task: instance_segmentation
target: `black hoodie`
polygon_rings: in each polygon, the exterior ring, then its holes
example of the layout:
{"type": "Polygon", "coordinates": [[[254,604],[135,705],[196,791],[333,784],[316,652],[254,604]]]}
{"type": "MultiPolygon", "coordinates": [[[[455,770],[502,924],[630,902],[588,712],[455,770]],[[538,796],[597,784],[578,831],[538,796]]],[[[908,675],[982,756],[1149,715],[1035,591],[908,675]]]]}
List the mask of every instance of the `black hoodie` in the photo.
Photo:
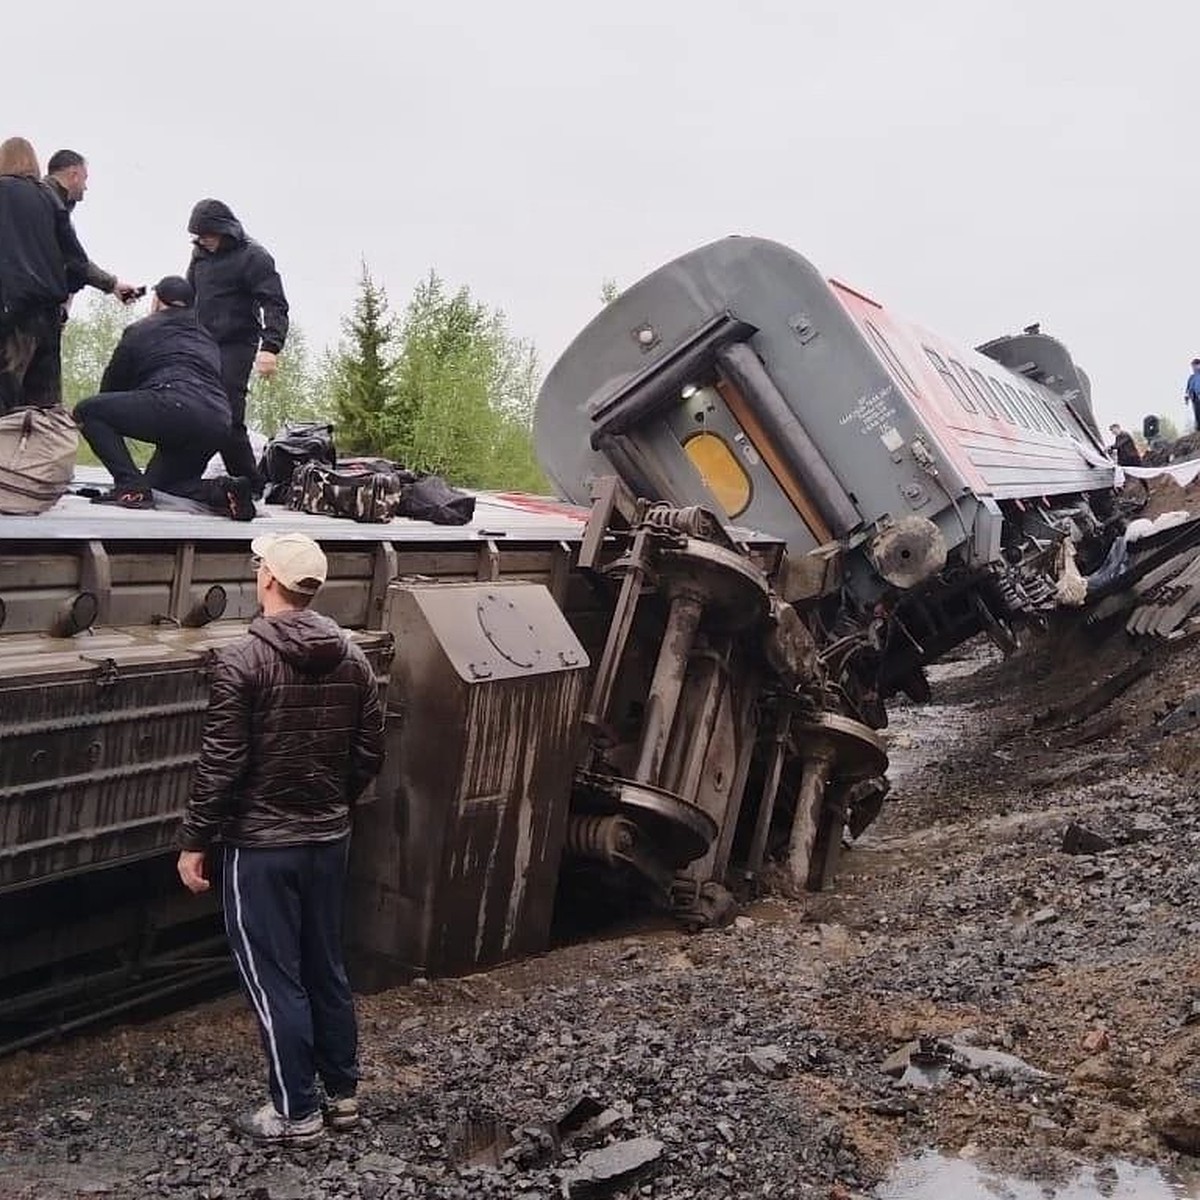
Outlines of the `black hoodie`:
{"type": "Polygon", "coordinates": [[[37,178],[0,174],[0,329],[18,324],[33,312],[56,307],[85,284],[87,257],[76,237],[67,214],[37,178]]]}
{"type": "Polygon", "coordinates": [[[350,831],[349,809],[381,767],[383,748],[383,721],[376,678],[366,656],[333,621],[309,609],[255,618],[247,636],[218,651],[210,668],[210,695],[201,751],[178,843],[186,850],[206,850],[218,836],[233,846],[285,846],[340,839],[350,831]]]}
{"type": "Polygon", "coordinates": [[[249,238],[228,206],[216,199],[204,199],[193,208],[188,227],[190,234],[221,234],[222,242],[212,253],[196,245],[186,274],[196,291],[196,308],[201,322],[218,344],[259,344],[263,350],[278,353],[283,349],[288,330],[288,303],[272,256],[260,244],[249,238]]]}

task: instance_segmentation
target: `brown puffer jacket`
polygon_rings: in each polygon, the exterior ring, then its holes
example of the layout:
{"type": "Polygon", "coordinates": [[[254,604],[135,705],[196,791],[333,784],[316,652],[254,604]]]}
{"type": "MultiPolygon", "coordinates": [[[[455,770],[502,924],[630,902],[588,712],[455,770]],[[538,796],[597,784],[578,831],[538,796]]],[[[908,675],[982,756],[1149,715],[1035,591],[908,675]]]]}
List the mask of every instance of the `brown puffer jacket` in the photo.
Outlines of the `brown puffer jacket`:
{"type": "Polygon", "coordinates": [[[181,849],[204,850],[218,837],[234,847],[283,846],[336,840],[350,832],[350,808],[380,769],[383,750],[383,719],[374,672],[364,654],[333,621],[308,609],[254,619],[247,635],[217,653],[211,672],[210,696],[201,752],[178,842],[181,849]]]}

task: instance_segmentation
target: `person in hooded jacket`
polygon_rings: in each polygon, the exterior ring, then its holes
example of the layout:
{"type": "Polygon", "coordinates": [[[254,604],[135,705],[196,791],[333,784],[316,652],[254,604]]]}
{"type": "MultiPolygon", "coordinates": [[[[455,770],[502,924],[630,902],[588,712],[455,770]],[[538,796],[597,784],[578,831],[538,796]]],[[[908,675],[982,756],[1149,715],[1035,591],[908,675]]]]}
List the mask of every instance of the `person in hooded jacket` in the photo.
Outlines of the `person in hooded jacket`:
{"type": "Polygon", "coordinates": [[[9,138],[0,144],[0,416],[20,407],[48,408],[61,404],[61,312],[69,296],[85,285],[87,258],[75,235],[67,214],[42,185],[36,152],[25,138],[9,138]]]}
{"type": "Polygon", "coordinates": [[[272,256],[257,242],[249,238],[229,207],[218,199],[203,199],[194,206],[188,224],[194,248],[186,276],[195,289],[200,320],[220,347],[222,373],[232,415],[231,432],[221,455],[230,476],[251,478],[256,495],[263,489],[245,426],[246,395],[252,368],[264,379],[273,375],[288,332],[288,303],[272,256]]]}
{"type": "Polygon", "coordinates": [[[219,352],[213,339],[198,323],[192,287],[180,276],[167,276],[155,284],[151,315],[127,326],[102,377],[99,394],[80,401],[73,412],[85,440],[113,477],[113,489],[92,501],[136,509],[154,508],[154,489],[198,501],[214,511],[237,520],[251,520],[255,514],[251,482],[244,478],[202,479],[208,460],[228,437],[231,421],[229,405],[222,381],[219,352]],[[144,472],[135,465],[125,438],[152,443],[156,448],[144,472]]]}
{"type": "Polygon", "coordinates": [[[258,1023],[267,1063],[269,1101],[234,1122],[241,1132],[260,1142],[304,1144],[320,1138],[326,1121],[336,1131],[357,1125],[357,1029],[353,1001],[343,961],[341,930],[352,807],[380,769],[383,753],[383,718],[374,671],[364,654],[333,621],[308,607],[327,575],[327,560],[320,547],[303,533],[286,533],[254,538],[257,596],[263,610],[242,638],[217,651],[210,669],[210,697],[201,751],[179,836],[178,873],[187,889],[198,894],[210,887],[206,856],[220,839],[223,849],[223,903],[227,937],[258,1023]]]}

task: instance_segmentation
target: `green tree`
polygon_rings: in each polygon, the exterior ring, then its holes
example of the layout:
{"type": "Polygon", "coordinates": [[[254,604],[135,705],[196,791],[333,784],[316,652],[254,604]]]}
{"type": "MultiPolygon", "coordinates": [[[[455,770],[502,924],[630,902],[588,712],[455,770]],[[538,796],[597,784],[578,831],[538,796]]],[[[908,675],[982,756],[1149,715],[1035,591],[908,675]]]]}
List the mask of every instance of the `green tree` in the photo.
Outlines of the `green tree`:
{"type": "Polygon", "coordinates": [[[452,294],[434,271],[415,290],[400,328],[395,396],[384,421],[385,452],[414,469],[436,472],[467,486],[545,491],[548,487],[533,455],[531,428],[539,374],[534,346],[510,334],[504,314],[473,299],[465,286],[452,294]]]}
{"type": "Polygon", "coordinates": [[[343,322],[344,339],[328,362],[328,389],[336,419],[336,436],[339,449],[355,453],[380,454],[385,452],[386,424],[396,400],[396,321],[390,314],[385,289],[373,280],[363,261],[354,313],[343,322]]]}
{"type": "Polygon", "coordinates": [[[276,373],[270,379],[254,378],[249,393],[247,405],[248,425],[273,438],[281,429],[293,424],[331,421],[333,416],[333,402],[328,374],[328,360],[324,358],[314,361],[305,335],[300,327],[292,323],[285,348],[279,357],[276,373]]]}

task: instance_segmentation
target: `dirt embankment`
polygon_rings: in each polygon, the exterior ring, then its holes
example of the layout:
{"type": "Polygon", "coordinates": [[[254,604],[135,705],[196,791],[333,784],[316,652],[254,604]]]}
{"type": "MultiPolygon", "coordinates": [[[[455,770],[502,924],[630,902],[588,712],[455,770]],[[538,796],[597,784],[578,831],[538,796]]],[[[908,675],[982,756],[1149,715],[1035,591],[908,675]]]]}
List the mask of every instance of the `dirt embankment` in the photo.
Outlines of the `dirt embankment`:
{"type": "Polygon", "coordinates": [[[1200,685],[1198,643],[1161,652],[1151,672],[1102,709],[1078,719],[1075,704],[1141,653],[1118,633],[1099,645],[1059,630],[1005,663],[978,648],[940,671],[932,704],[897,711],[890,730],[897,779],[883,817],[845,858],[835,891],[798,902],[763,903],[729,929],[691,936],[665,929],[570,948],[470,979],[413,986],[362,1000],[365,1128],[301,1155],[248,1150],[225,1132],[228,1115],[262,1098],[260,1055],[240,1000],[0,1063],[0,1196],[356,1198],[583,1195],[570,1173],[590,1146],[644,1137],[659,1143],[657,1173],[622,1193],[658,1197],[864,1197],[899,1154],[929,1145],[1050,1177],[1079,1157],[1134,1156],[1172,1164],[1180,1147],[1200,1147],[1200,818],[1196,801],[1200,731],[1160,736],[1155,721],[1200,685]],[[912,1037],[958,1035],[966,1044],[1016,1055],[1028,1068],[954,1066],[925,1088],[884,1073],[884,1061],[912,1037]],[[557,1151],[529,1127],[552,1119],[585,1093],[609,1112],[557,1151]],[[495,1127],[520,1131],[500,1169],[460,1162],[468,1134],[495,1127]],[[1063,834],[1074,823],[1110,846],[1093,854],[1065,853],[1063,834]]]}

